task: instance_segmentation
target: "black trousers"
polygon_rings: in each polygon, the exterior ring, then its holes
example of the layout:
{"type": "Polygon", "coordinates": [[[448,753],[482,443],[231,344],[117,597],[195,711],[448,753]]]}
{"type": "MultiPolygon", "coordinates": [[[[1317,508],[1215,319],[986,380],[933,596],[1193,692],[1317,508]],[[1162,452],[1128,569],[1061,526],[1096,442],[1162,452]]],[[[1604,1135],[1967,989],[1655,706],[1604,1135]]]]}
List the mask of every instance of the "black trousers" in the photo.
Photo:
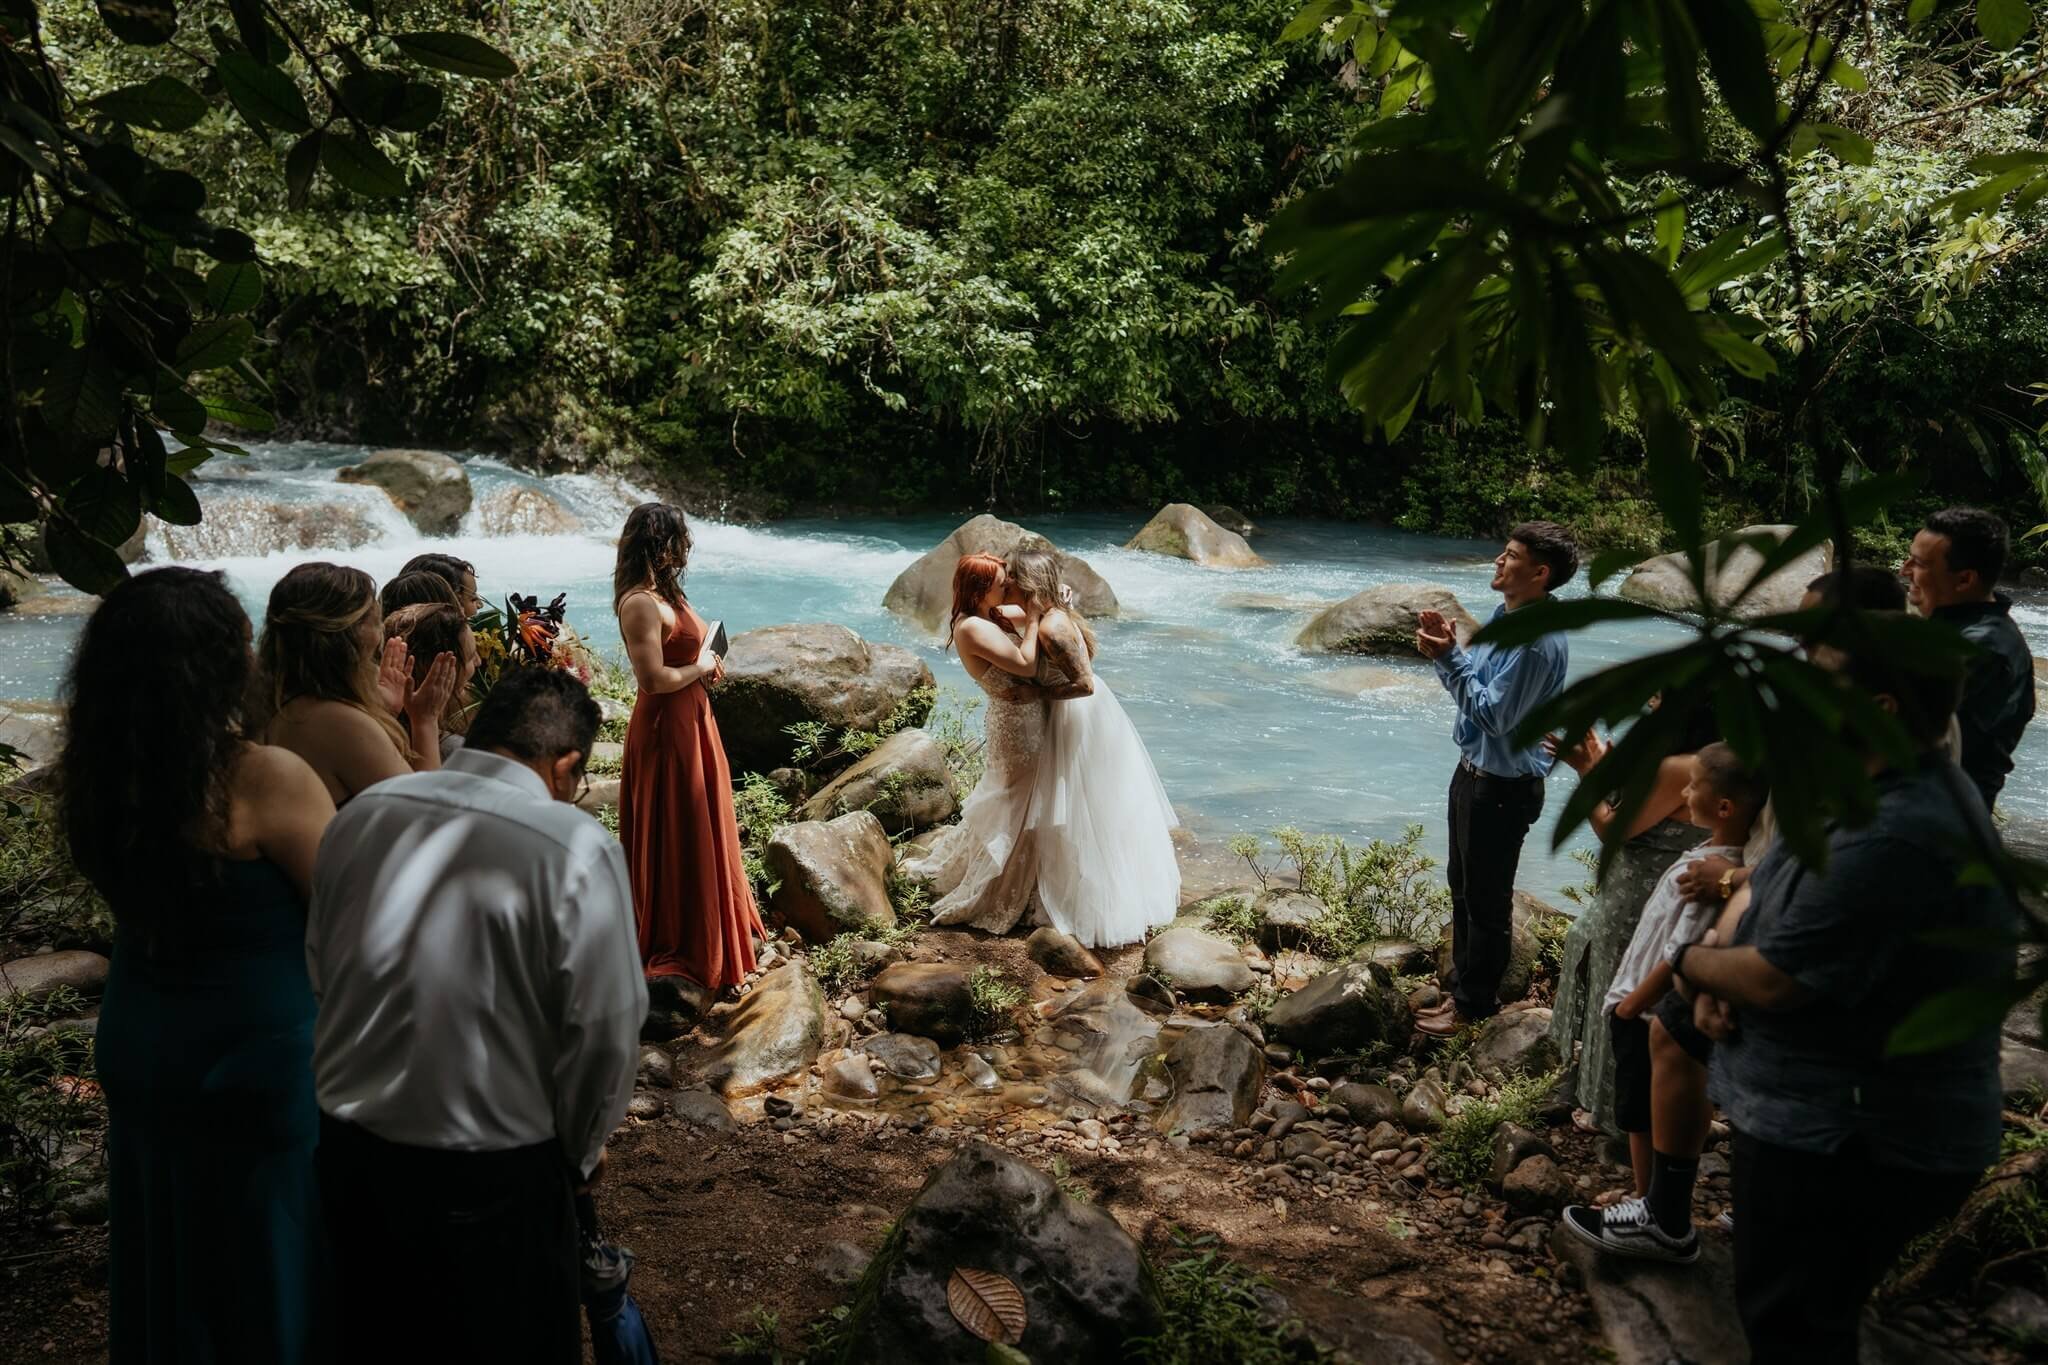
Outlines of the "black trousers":
{"type": "Polygon", "coordinates": [[[1956,1212],[1977,1183],[1978,1173],[1929,1173],[1877,1165],[1859,1144],[1824,1155],[1782,1148],[1736,1133],[1732,1157],[1736,1296],[1754,1365],[1854,1365],[1857,1359],[1860,1318],[1866,1299],[1909,1242],[1956,1212]]]}
{"type": "Polygon", "coordinates": [[[398,1145],[323,1113],[316,1165],[336,1261],[342,1359],[388,1365],[466,1360],[576,1365],[582,1360],[578,1230],[571,1171],[557,1142],[495,1152],[461,1152],[398,1145]]]}
{"type": "Polygon", "coordinates": [[[1452,897],[1453,995],[1459,1013],[1469,1018],[1486,1018],[1499,1010],[1498,990],[1511,956],[1513,891],[1522,845],[1544,804],[1545,784],[1541,777],[1505,778],[1479,774],[1461,763],[1454,773],[1449,790],[1449,854],[1446,873],[1452,897]]]}

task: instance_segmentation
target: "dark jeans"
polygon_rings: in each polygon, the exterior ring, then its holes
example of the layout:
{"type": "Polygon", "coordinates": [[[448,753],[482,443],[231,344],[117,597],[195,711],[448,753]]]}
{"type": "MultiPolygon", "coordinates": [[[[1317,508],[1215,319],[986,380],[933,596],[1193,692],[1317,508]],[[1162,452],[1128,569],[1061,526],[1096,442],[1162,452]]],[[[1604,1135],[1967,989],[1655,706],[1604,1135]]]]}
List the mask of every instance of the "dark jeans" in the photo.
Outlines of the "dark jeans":
{"type": "Polygon", "coordinates": [[[1542,777],[1506,778],[1477,774],[1461,762],[1454,773],[1449,791],[1449,852],[1446,873],[1452,897],[1453,980],[1452,993],[1459,1013],[1470,1018],[1487,1018],[1499,1010],[1498,990],[1511,956],[1513,890],[1522,844],[1544,804],[1545,786],[1542,777]]]}
{"type": "Polygon", "coordinates": [[[316,1162],[337,1268],[341,1359],[387,1365],[465,1360],[575,1365],[582,1360],[578,1229],[570,1170],[557,1142],[494,1152],[462,1152],[397,1145],[323,1113],[316,1162]]]}
{"type": "Polygon", "coordinates": [[[1824,1155],[1775,1146],[1738,1133],[1734,1136],[1732,1167],[1736,1292],[1739,1313],[1751,1348],[1751,1365],[1855,1365],[1862,1308],[1874,1288],[1908,1243],[1956,1211],[1977,1183],[1978,1173],[1931,1173],[1878,1165],[1859,1144],[1824,1155]]]}

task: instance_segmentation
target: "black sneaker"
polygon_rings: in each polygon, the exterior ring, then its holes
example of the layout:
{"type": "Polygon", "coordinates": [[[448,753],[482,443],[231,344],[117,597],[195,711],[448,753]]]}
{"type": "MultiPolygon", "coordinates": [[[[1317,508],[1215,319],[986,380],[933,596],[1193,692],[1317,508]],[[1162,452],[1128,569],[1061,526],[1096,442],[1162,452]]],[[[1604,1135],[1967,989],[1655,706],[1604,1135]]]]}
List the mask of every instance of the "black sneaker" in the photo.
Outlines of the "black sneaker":
{"type": "Polygon", "coordinates": [[[1681,1238],[1664,1233],[1650,1213],[1646,1200],[1632,1197],[1602,1210],[1586,1206],[1572,1205],[1563,1210],[1562,1225],[1574,1235],[1598,1249],[1615,1255],[1687,1265],[1697,1260],[1700,1252],[1698,1232],[1689,1225],[1681,1238]]]}

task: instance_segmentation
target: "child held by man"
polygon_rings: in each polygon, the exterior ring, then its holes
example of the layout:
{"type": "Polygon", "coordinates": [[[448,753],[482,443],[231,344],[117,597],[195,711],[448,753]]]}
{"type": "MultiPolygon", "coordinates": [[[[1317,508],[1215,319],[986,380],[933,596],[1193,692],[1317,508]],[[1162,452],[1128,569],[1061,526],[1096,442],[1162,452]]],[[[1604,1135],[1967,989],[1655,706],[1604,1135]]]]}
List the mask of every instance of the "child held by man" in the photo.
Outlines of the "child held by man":
{"type": "Polygon", "coordinates": [[[1767,795],[1761,779],[1746,770],[1728,745],[1716,742],[1698,751],[1684,795],[1689,822],[1710,832],[1706,841],[1683,855],[1664,874],[1649,897],[1606,997],[1616,1071],[1616,1117],[1629,1140],[1634,1194],[1603,1209],[1575,1205],[1564,1210],[1564,1226],[1607,1252],[1652,1259],[1689,1263],[1698,1256],[1698,1237],[1691,1220],[1691,1197],[1706,1128],[1694,1118],[1710,1112],[1706,1095],[1705,1039],[1687,1025],[1681,1049],[1667,1045],[1654,1049],[1668,1074],[1653,1074],[1652,1020],[1678,1014],[1657,1009],[1674,987],[1670,957],[1677,945],[1695,942],[1713,924],[1720,903],[1688,900],[1678,885],[1686,869],[1711,856],[1737,862],[1767,795]]]}

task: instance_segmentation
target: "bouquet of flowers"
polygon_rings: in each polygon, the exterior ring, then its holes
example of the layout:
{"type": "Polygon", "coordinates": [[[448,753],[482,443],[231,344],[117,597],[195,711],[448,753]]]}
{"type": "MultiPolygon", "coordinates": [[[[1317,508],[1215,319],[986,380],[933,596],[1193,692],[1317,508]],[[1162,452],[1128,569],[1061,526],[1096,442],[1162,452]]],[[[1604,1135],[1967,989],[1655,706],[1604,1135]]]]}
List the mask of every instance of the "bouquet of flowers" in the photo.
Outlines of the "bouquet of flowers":
{"type": "Polygon", "coordinates": [[[546,606],[540,605],[537,595],[525,596],[515,593],[508,595],[503,609],[485,608],[470,621],[480,660],[472,686],[479,701],[511,667],[559,668],[570,672],[588,685],[595,669],[588,649],[565,622],[566,593],[556,595],[546,606]]]}

